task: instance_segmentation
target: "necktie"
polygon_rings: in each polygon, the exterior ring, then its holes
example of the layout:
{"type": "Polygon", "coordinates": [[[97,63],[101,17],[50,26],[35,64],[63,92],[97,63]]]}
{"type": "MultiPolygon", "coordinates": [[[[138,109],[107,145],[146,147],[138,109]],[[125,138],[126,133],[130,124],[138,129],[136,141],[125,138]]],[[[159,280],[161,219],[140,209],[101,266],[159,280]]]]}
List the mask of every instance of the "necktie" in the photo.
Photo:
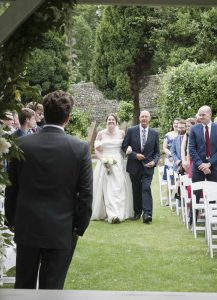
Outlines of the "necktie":
{"type": "Polygon", "coordinates": [[[142,130],[142,150],[143,152],[146,142],[146,130],[144,127],[142,130]]]}
{"type": "Polygon", "coordinates": [[[207,124],[205,127],[205,137],[206,151],[206,158],[210,158],[211,154],[210,143],[209,130],[207,124]]]}

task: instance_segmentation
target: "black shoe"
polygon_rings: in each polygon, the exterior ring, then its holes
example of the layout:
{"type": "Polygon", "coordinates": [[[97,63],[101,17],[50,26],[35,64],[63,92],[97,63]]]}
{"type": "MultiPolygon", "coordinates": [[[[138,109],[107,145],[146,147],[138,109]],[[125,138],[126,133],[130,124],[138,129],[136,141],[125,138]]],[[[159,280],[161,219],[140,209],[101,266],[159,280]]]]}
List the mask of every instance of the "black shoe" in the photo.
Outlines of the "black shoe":
{"type": "Polygon", "coordinates": [[[117,224],[121,223],[120,219],[118,217],[114,217],[112,220],[112,224],[117,224]]]}
{"type": "Polygon", "coordinates": [[[134,214],[134,217],[130,219],[133,221],[139,220],[141,216],[140,214],[134,214]]]}
{"type": "Polygon", "coordinates": [[[148,215],[143,215],[143,223],[145,223],[150,224],[148,223],[152,222],[152,216],[148,215]]]}

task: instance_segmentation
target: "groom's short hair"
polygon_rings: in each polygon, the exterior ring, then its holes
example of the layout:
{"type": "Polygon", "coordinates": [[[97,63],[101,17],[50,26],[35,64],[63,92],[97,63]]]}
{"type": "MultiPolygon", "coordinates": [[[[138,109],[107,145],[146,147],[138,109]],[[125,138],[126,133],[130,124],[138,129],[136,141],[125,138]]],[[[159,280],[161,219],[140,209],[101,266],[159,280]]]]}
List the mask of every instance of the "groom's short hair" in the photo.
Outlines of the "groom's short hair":
{"type": "Polygon", "coordinates": [[[61,90],[57,90],[48,94],[43,98],[44,114],[45,119],[47,124],[53,124],[60,125],[64,124],[64,123],[71,113],[74,102],[74,100],[72,96],[68,93],[61,90]]]}

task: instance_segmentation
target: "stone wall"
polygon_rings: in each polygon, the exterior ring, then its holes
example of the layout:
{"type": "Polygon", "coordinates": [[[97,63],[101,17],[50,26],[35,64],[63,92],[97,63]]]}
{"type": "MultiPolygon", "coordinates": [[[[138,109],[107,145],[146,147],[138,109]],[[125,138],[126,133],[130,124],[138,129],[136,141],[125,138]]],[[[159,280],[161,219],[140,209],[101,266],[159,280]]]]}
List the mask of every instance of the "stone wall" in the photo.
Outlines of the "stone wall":
{"type": "MultiPolygon", "coordinates": [[[[91,121],[95,121],[95,120],[99,123],[105,121],[105,117],[110,113],[116,113],[118,109],[119,104],[117,100],[111,100],[104,97],[103,93],[98,90],[92,82],[87,83],[80,83],[72,85],[72,93],[75,98],[75,107],[85,112],[89,112],[91,116],[91,121]]],[[[140,106],[141,110],[146,109],[150,111],[152,116],[155,115],[156,106],[155,104],[155,100],[158,96],[159,92],[159,76],[147,76],[141,81],[142,89],[140,95],[140,106]]]]}

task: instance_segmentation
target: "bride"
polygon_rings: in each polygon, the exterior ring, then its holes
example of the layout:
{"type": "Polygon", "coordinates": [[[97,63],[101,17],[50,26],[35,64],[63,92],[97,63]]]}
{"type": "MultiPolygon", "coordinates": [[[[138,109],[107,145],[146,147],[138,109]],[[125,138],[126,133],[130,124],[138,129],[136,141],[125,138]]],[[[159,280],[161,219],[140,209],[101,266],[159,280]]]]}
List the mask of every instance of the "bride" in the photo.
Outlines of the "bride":
{"type": "Polygon", "coordinates": [[[111,114],[106,118],[107,128],[99,132],[96,138],[95,145],[95,152],[98,159],[94,172],[93,187],[93,207],[92,220],[107,219],[109,223],[117,224],[132,216],[133,215],[131,183],[128,175],[125,170],[124,162],[121,151],[121,146],[124,136],[124,132],[118,128],[116,115],[111,114]]]}

